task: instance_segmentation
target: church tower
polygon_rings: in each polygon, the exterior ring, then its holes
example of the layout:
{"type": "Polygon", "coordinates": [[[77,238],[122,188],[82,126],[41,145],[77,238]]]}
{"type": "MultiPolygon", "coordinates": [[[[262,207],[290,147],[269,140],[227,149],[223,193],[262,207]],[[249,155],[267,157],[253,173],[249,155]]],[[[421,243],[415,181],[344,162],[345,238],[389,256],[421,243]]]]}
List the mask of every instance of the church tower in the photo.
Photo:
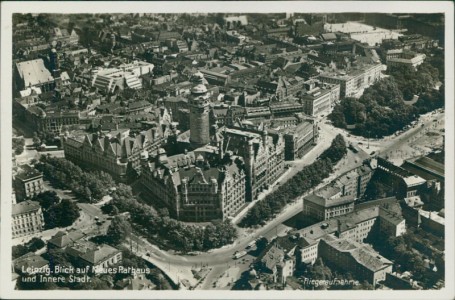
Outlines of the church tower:
{"type": "Polygon", "coordinates": [[[209,112],[209,102],[207,90],[206,86],[203,84],[198,84],[192,88],[191,93],[189,100],[190,118],[190,143],[193,148],[201,147],[210,143],[210,135],[209,112]]]}

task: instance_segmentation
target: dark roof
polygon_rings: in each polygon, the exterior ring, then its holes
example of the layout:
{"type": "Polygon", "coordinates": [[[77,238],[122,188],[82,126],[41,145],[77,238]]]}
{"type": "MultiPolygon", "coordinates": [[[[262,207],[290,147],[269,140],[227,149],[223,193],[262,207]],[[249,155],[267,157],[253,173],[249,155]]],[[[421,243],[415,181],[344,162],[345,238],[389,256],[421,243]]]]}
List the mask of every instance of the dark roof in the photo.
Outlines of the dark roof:
{"type": "Polygon", "coordinates": [[[14,204],[13,203],[12,210],[12,216],[17,215],[35,211],[36,211],[42,208],[41,207],[37,201],[34,201],[29,200],[14,204]]]}

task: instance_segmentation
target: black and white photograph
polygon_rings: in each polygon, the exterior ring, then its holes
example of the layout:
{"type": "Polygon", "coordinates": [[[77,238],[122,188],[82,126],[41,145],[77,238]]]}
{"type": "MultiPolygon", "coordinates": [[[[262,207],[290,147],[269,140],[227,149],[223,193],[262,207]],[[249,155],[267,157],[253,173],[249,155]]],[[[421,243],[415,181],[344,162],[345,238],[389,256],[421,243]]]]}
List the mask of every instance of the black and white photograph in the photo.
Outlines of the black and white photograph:
{"type": "Polygon", "coordinates": [[[298,1],[232,2],[119,2],[70,2],[26,3],[2,2],[1,201],[1,298],[123,298],[223,299],[232,298],[352,298],[453,299],[454,159],[453,2],[310,2],[298,1]]]}

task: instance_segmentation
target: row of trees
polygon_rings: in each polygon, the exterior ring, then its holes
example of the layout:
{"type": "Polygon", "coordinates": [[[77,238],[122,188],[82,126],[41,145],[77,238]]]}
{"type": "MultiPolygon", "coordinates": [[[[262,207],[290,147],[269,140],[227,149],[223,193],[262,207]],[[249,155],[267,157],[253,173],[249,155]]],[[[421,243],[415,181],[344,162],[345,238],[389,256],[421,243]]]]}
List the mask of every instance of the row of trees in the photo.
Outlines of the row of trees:
{"type": "Polygon", "coordinates": [[[333,165],[335,164],[347,153],[346,144],[342,135],[337,135],[332,142],[331,146],[320,155],[319,159],[299,172],[276,190],[254,205],[238,225],[244,227],[249,227],[260,224],[270,219],[282,210],[285,205],[291,202],[296,198],[321,183],[323,179],[329,176],[333,169],[333,165]]]}
{"type": "Polygon", "coordinates": [[[97,202],[108,193],[111,188],[115,186],[115,182],[109,174],[102,171],[88,172],[84,171],[79,167],[67,160],[62,158],[56,158],[48,156],[41,156],[40,163],[36,165],[37,169],[43,172],[44,176],[49,179],[55,188],[71,189],[76,195],[89,202],[97,202]]]}
{"type": "Polygon", "coordinates": [[[433,110],[444,106],[444,85],[437,90],[434,88],[439,79],[439,70],[428,64],[423,64],[419,66],[417,71],[406,67],[392,67],[388,70],[390,77],[383,79],[366,89],[363,95],[358,99],[348,97],[336,105],[329,118],[336,127],[345,128],[349,125],[355,125],[352,133],[366,137],[377,138],[392,134],[409,124],[418,117],[419,114],[423,114],[433,110]],[[419,95],[418,101],[412,105],[405,104],[405,101],[411,100],[415,95],[419,95]]]}
{"type": "Polygon", "coordinates": [[[112,202],[106,206],[111,206],[103,209],[109,211],[129,212],[131,222],[135,226],[131,226],[128,221],[120,216],[114,218],[108,230],[107,235],[110,242],[115,244],[124,240],[130,233],[133,227],[137,228],[140,233],[154,240],[157,235],[166,246],[173,249],[186,252],[191,251],[202,251],[220,247],[229,244],[233,242],[237,235],[236,230],[229,221],[215,221],[203,227],[201,226],[188,225],[182,222],[172,219],[165,215],[161,216],[155,213],[148,205],[140,203],[133,195],[130,187],[120,183],[112,194],[112,202]]]}

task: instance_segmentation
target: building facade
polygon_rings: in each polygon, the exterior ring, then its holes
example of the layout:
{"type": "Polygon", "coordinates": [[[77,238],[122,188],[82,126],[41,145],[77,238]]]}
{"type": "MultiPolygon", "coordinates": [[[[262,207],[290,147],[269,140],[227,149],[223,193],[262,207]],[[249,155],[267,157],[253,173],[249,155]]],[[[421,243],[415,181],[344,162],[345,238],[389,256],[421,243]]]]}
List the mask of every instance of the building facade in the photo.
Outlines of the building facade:
{"type": "Polygon", "coordinates": [[[290,130],[284,135],[285,145],[285,160],[295,160],[302,157],[316,144],[318,136],[318,132],[317,125],[313,122],[309,122],[305,121],[290,130]]]}
{"type": "Polygon", "coordinates": [[[227,153],[223,158],[218,157],[211,152],[202,151],[190,152],[167,157],[164,149],[160,149],[155,158],[145,162],[141,176],[141,182],[153,196],[168,207],[171,215],[180,220],[196,222],[204,222],[219,219],[226,219],[234,216],[245,203],[245,175],[240,158],[227,153]]]}
{"type": "Polygon", "coordinates": [[[359,97],[362,90],[370,86],[379,80],[380,80],[380,75],[383,68],[382,64],[375,64],[373,65],[366,65],[362,67],[357,69],[353,69],[347,72],[329,73],[323,73],[318,77],[320,81],[324,83],[339,84],[340,86],[340,98],[349,97],[359,97]]]}
{"type": "Polygon", "coordinates": [[[166,133],[159,125],[135,136],[130,136],[130,131],[128,130],[104,134],[99,133],[80,135],[66,135],[63,139],[62,143],[66,158],[78,164],[103,170],[118,178],[123,179],[127,176],[128,169],[132,170],[139,171],[140,167],[140,157],[142,153],[155,153],[165,140],[166,133]]]}
{"type": "Polygon", "coordinates": [[[27,165],[22,166],[23,171],[16,175],[13,182],[16,196],[16,201],[19,202],[28,199],[30,199],[44,191],[43,174],[35,169],[27,165]]]}
{"type": "Polygon", "coordinates": [[[31,235],[42,231],[44,226],[44,220],[42,211],[41,207],[38,202],[29,200],[16,204],[13,204],[12,209],[12,237],[17,238],[31,235]]]}

